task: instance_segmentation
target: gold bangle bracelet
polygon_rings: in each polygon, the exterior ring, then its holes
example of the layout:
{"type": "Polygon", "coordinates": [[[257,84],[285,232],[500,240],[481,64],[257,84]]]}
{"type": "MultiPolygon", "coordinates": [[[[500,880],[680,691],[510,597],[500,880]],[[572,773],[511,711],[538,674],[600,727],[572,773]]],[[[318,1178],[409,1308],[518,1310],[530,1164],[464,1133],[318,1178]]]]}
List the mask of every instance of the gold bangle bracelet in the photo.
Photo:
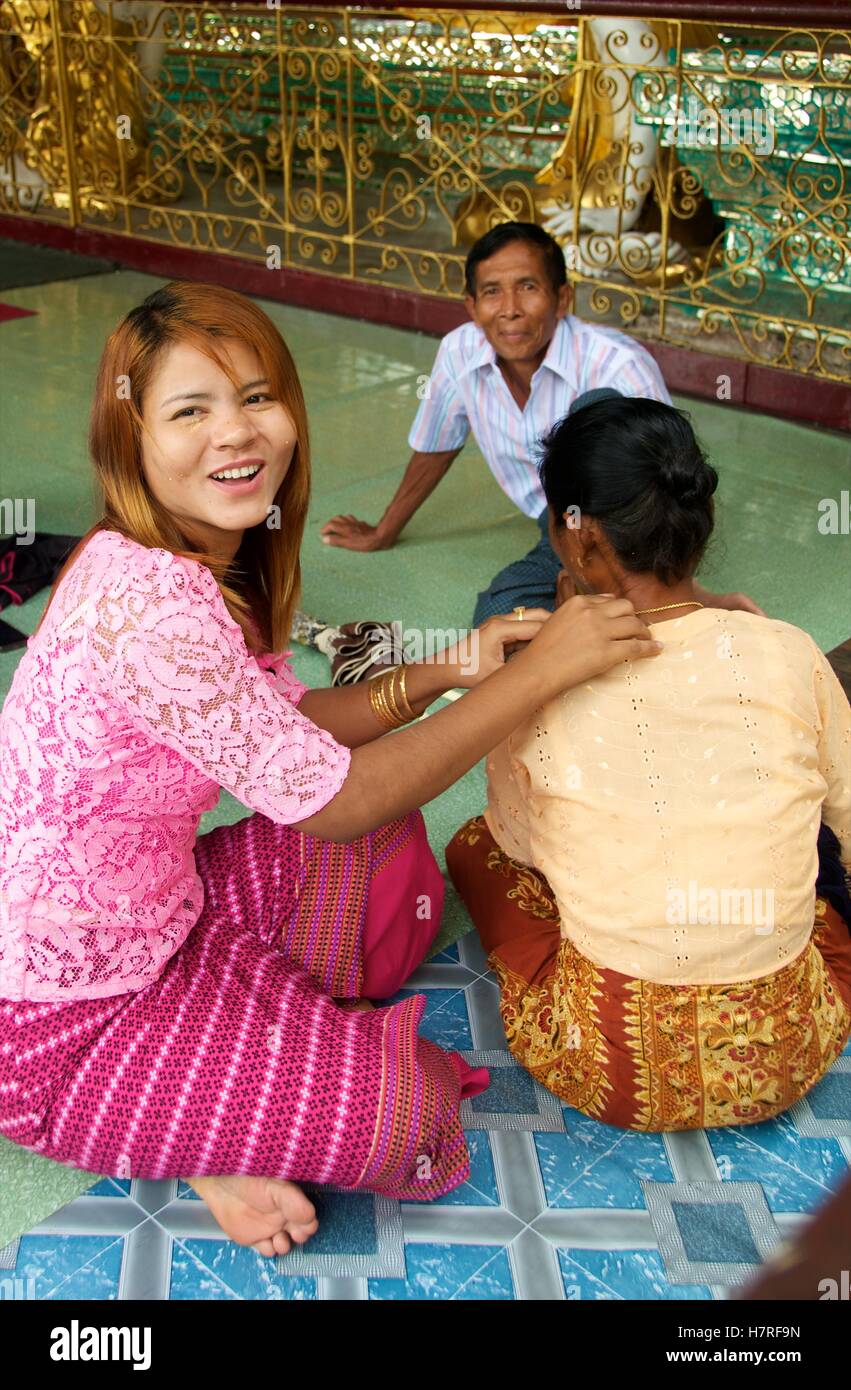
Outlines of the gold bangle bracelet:
{"type": "Polygon", "coordinates": [[[420,717],[413,708],[407,693],[406,685],[407,671],[406,665],[402,664],[397,668],[399,673],[399,685],[403,709],[407,711],[406,722],[412,722],[420,717]]]}
{"type": "Polygon", "coordinates": [[[393,706],[388,695],[388,679],[385,677],[380,686],[380,697],[390,728],[393,729],[400,727],[403,722],[399,717],[398,713],[393,706]]]}
{"type": "Polygon", "coordinates": [[[378,684],[379,697],[388,719],[391,728],[398,728],[404,722],[394,704],[391,689],[393,678],[393,670],[383,674],[378,684]]]}
{"type": "Polygon", "coordinates": [[[401,727],[419,717],[411,706],[406,693],[405,678],[406,674],[404,666],[399,666],[370,678],[369,696],[372,709],[376,717],[388,731],[401,727]],[[401,703],[397,695],[395,683],[399,673],[401,703]]]}
{"type": "Polygon", "coordinates": [[[384,693],[399,727],[410,721],[398,704],[395,687],[396,678],[399,668],[395,667],[386,675],[384,693]]]}
{"type": "Polygon", "coordinates": [[[380,724],[384,726],[385,722],[376,698],[376,693],[373,685],[370,685],[369,696],[371,706],[373,714],[380,724]]]}
{"type": "Polygon", "coordinates": [[[380,723],[388,730],[396,727],[383,696],[383,677],[370,680],[369,698],[373,712],[380,723]]]}

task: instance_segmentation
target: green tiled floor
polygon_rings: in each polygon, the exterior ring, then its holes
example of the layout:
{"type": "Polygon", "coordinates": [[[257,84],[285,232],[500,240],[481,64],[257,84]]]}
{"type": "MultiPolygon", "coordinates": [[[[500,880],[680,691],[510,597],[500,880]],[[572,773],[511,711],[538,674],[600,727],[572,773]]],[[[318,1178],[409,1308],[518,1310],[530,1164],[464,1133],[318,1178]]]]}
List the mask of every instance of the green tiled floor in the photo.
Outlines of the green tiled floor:
{"type": "MultiPolygon", "coordinates": [[[[407,432],[417,406],[417,378],[431,368],[437,341],[420,335],[266,302],[264,306],[283,332],[302,375],[311,423],[314,465],[313,503],[303,546],[304,608],[335,622],[367,617],[399,620],[406,626],[454,627],[468,624],[476,594],[511,555],[520,555],[538,539],[536,524],[520,515],[495,484],[475,447],[470,443],[393,551],[364,555],[323,546],[320,525],[339,510],[377,520],[408,459],[407,432]]],[[[700,577],[709,588],[746,590],[771,613],[807,628],[825,650],[849,636],[850,537],[821,535],[817,528],[819,500],[851,487],[851,456],[847,439],[717,404],[684,401],[720,475],[718,528],[700,577]]],[[[2,368],[0,491],[3,496],[35,496],[37,529],[80,534],[96,519],[84,438],[95,370],[105,337],[121,316],[162,281],[139,273],[124,271],[6,292],[7,303],[38,310],[37,316],[0,324],[0,364],[2,368]]],[[[437,855],[462,819],[482,807],[482,770],[477,768],[425,810],[430,834],[437,855]]],[[[327,684],[327,661],[315,653],[297,648],[293,665],[309,684],[327,684]]],[[[15,624],[31,632],[46,599],[43,593],[10,615],[15,624]]],[[[225,795],[219,807],[204,820],[202,829],[245,813],[225,795]]],[[[0,657],[0,698],[5,694],[18,654],[0,657]]],[[[455,935],[462,921],[450,893],[444,934],[455,935]]]]}

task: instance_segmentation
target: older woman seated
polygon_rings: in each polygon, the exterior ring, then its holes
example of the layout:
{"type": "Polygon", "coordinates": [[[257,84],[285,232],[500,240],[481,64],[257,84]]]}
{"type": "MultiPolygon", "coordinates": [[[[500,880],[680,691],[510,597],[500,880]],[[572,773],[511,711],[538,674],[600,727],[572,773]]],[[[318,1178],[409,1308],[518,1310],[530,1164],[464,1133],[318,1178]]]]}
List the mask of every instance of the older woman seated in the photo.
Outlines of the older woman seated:
{"type": "Polygon", "coordinates": [[[563,420],[545,440],[541,476],[549,507],[551,540],[578,588],[628,598],[664,647],[656,661],[623,664],[547,702],[490,755],[487,812],[464,825],[448,847],[447,862],[500,980],[502,1016],[510,1049],[531,1074],[576,1109],[614,1125],[653,1132],[758,1122],[790,1107],[822,1077],[841,1052],[851,1029],[851,934],[839,913],[816,891],[819,818],[837,835],[845,868],[851,863],[851,713],[826,658],[807,634],[786,622],[702,606],[694,597],[693,576],[713,528],[713,499],[717,481],[682,413],[657,401],[617,397],[588,404],[563,420]]]}

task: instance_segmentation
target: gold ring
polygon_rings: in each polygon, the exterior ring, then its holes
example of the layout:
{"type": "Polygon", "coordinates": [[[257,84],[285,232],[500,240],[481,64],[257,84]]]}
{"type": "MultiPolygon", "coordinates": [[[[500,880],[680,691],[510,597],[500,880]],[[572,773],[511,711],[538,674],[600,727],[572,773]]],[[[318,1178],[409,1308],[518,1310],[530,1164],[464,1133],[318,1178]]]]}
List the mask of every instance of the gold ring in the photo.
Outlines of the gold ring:
{"type": "Polygon", "coordinates": [[[526,610],[524,606],[518,606],[513,609],[517,621],[524,621],[524,615],[526,610]]]}

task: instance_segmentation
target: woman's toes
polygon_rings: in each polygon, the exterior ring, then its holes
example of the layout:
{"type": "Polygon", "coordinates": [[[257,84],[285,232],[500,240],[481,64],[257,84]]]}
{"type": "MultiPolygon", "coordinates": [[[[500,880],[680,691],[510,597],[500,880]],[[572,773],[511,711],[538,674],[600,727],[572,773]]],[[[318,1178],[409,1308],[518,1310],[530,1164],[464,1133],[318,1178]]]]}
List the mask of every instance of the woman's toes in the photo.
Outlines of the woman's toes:
{"type": "Polygon", "coordinates": [[[301,1189],[292,1183],[275,1179],[268,1179],[268,1191],[284,1218],[287,1228],[312,1226],[316,1224],[316,1214],[314,1206],[301,1189]]]}
{"type": "Polygon", "coordinates": [[[289,1243],[288,1241],[285,1249],[276,1249],[273,1239],[264,1239],[253,1244],[251,1248],[263,1256],[268,1257],[273,1257],[279,1254],[286,1254],[289,1248],[289,1243]]]}
{"type": "Polygon", "coordinates": [[[318,1220],[302,1225],[289,1224],[287,1228],[287,1233],[296,1244],[302,1245],[314,1235],[318,1229],[319,1224],[318,1220]]]}
{"type": "Polygon", "coordinates": [[[293,1183],[275,1179],[250,1176],[229,1176],[191,1180],[191,1185],[203,1197],[225,1234],[238,1244],[251,1247],[266,1256],[289,1253],[293,1240],[301,1246],[318,1230],[315,1208],[299,1187],[293,1183]]]}

